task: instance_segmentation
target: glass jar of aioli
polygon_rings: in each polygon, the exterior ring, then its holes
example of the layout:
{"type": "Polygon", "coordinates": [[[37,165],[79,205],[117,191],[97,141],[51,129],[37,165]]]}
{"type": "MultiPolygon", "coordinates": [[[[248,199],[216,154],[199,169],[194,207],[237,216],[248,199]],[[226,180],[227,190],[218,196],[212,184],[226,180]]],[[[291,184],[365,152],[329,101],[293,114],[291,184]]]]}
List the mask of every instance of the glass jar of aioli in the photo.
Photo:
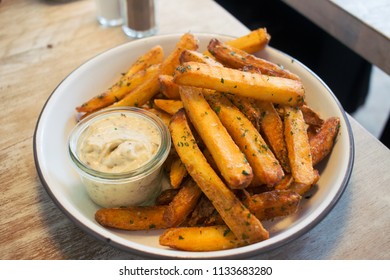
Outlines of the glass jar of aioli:
{"type": "Polygon", "coordinates": [[[132,107],[118,107],[99,111],[81,120],[73,129],[69,137],[68,146],[69,152],[73,165],[80,176],[90,198],[98,205],[104,207],[119,207],[148,205],[152,203],[161,190],[163,171],[162,166],[170,151],[171,141],[168,129],[161,119],[146,110],[132,107]]]}

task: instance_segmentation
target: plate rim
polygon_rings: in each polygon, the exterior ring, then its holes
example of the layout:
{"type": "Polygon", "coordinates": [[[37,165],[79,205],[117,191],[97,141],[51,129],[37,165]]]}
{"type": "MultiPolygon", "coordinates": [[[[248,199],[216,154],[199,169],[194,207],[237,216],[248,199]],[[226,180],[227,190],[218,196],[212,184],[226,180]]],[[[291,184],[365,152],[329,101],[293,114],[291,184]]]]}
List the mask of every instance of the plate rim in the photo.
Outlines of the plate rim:
{"type": "MultiPolygon", "coordinates": [[[[86,233],[107,244],[122,251],[150,258],[181,259],[224,259],[248,257],[265,253],[269,251],[283,246],[287,244],[308,232],[320,223],[331,211],[340,199],[348,185],[353,169],[355,157],[355,147],[354,138],[351,125],[347,115],[336,96],[322,79],[308,67],[295,58],[269,45],[266,47],[287,57],[292,59],[308,72],[325,87],[328,92],[337,106],[341,114],[346,125],[349,143],[349,157],[345,175],[340,186],[331,201],[315,219],[308,225],[302,228],[285,238],[276,244],[271,244],[265,247],[260,251],[255,249],[251,250],[245,250],[236,254],[230,254],[228,253],[241,248],[218,251],[204,252],[189,252],[166,249],[155,248],[156,250],[166,252],[171,252],[171,254],[158,253],[154,252],[147,252],[131,247],[126,246],[118,242],[114,241],[100,233],[95,231],[87,226],[74,216],[66,208],[58,199],[47,182],[42,171],[38,157],[38,133],[41,126],[41,120],[47,106],[59,87],[76,71],[88,62],[101,55],[114,49],[138,42],[150,40],[153,41],[163,38],[174,37],[183,35],[183,33],[171,33],[167,34],[163,34],[124,43],[118,45],[103,51],[93,56],[82,63],[65,76],[57,86],[53,90],[45,102],[41,110],[36,123],[33,136],[33,154],[35,166],[41,183],[52,200],[65,216],[86,233]]],[[[189,32],[197,36],[213,36],[231,38],[235,38],[234,36],[215,33],[189,32]]]]}

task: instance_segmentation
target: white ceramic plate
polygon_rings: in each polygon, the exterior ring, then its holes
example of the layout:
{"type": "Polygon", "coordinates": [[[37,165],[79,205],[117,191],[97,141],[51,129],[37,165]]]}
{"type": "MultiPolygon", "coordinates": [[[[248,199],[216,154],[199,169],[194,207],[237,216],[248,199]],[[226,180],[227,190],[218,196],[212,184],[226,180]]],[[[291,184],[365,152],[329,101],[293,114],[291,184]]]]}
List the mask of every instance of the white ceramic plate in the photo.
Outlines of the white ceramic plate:
{"type": "MultiPolygon", "coordinates": [[[[167,55],[174,47],[182,34],[174,34],[152,37],[128,43],[109,50],[91,59],[69,74],[55,90],[47,101],[38,120],[34,137],[34,152],[36,167],[43,185],[58,207],[75,223],[88,233],[106,242],[115,247],[146,256],[161,258],[242,258],[261,253],[286,244],[311,229],[325,217],[337,202],[346,187],[352,170],[354,155],[354,146],[351,128],[345,113],[337,100],[328,87],[312,72],[298,61],[275,49],[268,47],[258,55],[281,65],[300,76],[306,89],[306,99],[309,105],[321,114],[323,118],[338,116],[341,121],[341,131],[331,155],[320,167],[321,178],[316,191],[310,199],[304,199],[299,213],[264,225],[270,230],[270,239],[256,244],[235,249],[209,252],[188,252],[173,250],[159,245],[158,238],[162,231],[149,231],[129,232],[104,228],[94,220],[94,214],[99,207],[90,200],[76,172],[72,169],[66,147],[68,135],[75,124],[75,107],[107,88],[142,54],[155,45],[160,44],[167,55]]],[[[200,50],[205,50],[210,38],[215,37],[226,41],[231,37],[211,34],[196,34],[200,41],[200,50]]]]}

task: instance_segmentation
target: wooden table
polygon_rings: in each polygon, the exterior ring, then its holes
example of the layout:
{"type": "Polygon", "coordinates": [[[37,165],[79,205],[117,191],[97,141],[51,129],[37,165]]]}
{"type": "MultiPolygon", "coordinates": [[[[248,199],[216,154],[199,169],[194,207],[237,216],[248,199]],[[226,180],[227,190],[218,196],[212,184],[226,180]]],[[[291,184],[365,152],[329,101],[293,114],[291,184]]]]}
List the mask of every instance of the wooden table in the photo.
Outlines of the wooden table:
{"type": "MultiPolygon", "coordinates": [[[[118,250],[86,234],[69,220],[51,200],[40,182],[34,163],[32,146],[34,129],[40,112],[47,98],[64,77],[84,62],[102,51],[129,41],[120,28],[102,28],[95,19],[95,8],[92,0],[71,1],[4,0],[0,4],[0,187],[0,259],[141,259],[141,257],[118,250]]],[[[388,214],[390,207],[390,151],[358,124],[354,119],[350,118],[356,145],[355,165],[348,187],[336,206],[325,219],[309,232],[292,242],[278,249],[253,257],[253,259],[390,259],[390,218],[388,214]]],[[[249,30],[214,2],[209,0],[188,1],[172,0],[159,0],[159,33],[210,32],[238,36],[246,34],[249,30]],[[181,12],[173,17],[174,10],[181,12]]]]}

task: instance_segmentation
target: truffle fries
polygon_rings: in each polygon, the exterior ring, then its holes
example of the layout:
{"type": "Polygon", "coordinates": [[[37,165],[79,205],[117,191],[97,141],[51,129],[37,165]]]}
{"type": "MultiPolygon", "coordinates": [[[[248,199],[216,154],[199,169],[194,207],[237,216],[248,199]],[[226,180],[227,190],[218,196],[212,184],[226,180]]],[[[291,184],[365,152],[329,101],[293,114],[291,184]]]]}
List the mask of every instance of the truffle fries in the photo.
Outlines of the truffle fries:
{"type": "Polygon", "coordinates": [[[269,233],[264,228],[259,220],[253,215],[249,211],[223,182],[220,178],[210,166],[206,159],[197,145],[189,126],[184,110],[182,109],[175,114],[172,119],[169,127],[171,134],[174,146],[177,152],[190,175],[204,193],[212,203],[226,224],[237,238],[240,243],[245,244],[251,244],[269,238],[269,233]]]}

